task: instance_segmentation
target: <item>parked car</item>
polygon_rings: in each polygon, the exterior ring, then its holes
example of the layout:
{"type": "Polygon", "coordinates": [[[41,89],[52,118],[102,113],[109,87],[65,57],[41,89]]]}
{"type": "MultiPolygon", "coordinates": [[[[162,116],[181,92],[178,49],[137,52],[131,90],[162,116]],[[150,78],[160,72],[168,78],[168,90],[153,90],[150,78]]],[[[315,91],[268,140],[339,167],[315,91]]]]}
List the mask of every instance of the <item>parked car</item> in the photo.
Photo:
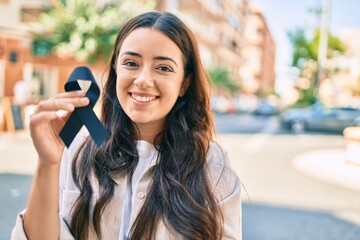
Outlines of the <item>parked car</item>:
{"type": "Polygon", "coordinates": [[[360,116],[356,118],[353,123],[352,126],[355,126],[360,127],[360,116]]]}
{"type": "Polygon", "coordinates": [[[278,111],[277,107],[270,103],[266,101],[260,101],[258,105],[254,111],[253,113],[256,115],[261,116],[270,116],[275,115],[279,112],[278,111]]]}
{"type": "Polygon", "coordinates": [[[307,130],[317,130],[326,131],[341,132],[347,127],[355,125],[355,121],[360,115],[360,109],[344,107],[329,108],[324,106],[320,103],[317,103],[308,108],[296,109],[291,109],[284,112],[280,117],[281,121],[281,125],[285,128],[291,130],[295,132],[301,132],[307,130]]]}
{"type": "Polygon", "coordinates": [[[211,106],[212,110],[216,113],[222,113],[220,114],[228,113],[232,113],[236,111],[235,106],[235,104],[233,100],[220,96],[219,97],[215,97],[211,98],[211,106]]]}

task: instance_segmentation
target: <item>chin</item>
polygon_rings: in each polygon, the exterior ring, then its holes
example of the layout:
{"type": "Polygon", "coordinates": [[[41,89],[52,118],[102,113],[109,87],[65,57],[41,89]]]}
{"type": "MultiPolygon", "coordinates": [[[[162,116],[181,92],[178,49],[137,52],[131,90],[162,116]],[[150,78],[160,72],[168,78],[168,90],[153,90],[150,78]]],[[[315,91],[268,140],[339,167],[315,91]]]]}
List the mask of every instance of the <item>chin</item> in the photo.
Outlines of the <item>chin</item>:
{"type": "Polygon", "coordinates": [[[133,122],[137,124],[144,124],[151,123],[152,121],[152,120],[143,116],[129,116],[132,121],[133,122]]]}
{"type": "Polygon", "coordinates": [[[165,122],[161,119],[157,119],[141,118],[131,118],[131,119],[135,124],[140,125],[151,125],[155,127],[156,126],[163,125],[164,123],[165,122]]]}

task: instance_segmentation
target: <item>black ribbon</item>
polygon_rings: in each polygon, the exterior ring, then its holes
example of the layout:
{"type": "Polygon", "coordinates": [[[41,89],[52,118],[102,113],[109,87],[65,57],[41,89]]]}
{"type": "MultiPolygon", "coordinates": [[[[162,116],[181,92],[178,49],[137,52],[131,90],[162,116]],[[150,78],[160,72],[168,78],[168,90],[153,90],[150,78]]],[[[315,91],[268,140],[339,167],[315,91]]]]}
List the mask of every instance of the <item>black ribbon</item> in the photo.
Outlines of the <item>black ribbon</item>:
{"type": "Polygon", "coordinates": [[[100,94],[100,90],[89,68],[82,66],[75,68],[71,74],[65,85],[65,92],[81,90],[77,80],[90,80],[91,84],[85,96],[89,98],[90,102],[87,106],[83,107],[78,107],[73,111],[68,120],[61,131],[60,131],[59,135],[67,147],[69,147],[75,137],[80,130],[83,125],[85,125],[95,143],[99,146],[103,143],[108,136],[108,134],[106,130],[92,109],[98,99],[100,94]]]}

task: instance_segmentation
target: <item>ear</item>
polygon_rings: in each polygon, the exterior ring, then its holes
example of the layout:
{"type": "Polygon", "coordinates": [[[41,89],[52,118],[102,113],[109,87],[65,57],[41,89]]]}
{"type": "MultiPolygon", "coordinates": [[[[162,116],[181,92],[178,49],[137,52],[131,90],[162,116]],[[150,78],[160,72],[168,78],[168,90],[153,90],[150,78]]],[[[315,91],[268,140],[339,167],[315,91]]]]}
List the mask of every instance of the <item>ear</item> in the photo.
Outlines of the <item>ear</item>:
{"type": "Polygon", "coordinates": [[[183,82],[179,93],[179,97],[183,97],[185,94],[187,90],[190,85],[191,77],[191,75],[187,77],[183,82]]]}

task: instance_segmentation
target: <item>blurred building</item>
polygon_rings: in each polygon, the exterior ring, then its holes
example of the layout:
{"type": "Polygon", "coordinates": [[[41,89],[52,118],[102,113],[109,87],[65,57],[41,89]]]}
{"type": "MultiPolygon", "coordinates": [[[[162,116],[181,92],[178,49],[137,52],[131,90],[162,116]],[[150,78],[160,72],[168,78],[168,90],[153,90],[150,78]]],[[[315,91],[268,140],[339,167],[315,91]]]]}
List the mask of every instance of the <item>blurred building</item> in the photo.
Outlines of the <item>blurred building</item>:
{"type": "Polygon", "coordinates": [[[256,93],[260,95],[266,95],[274,92],[275,82],[275,55],[276,47],[270,31],[263,15],[259,9],[251,3],[248,8],[248,12],[246,28],[244,34],[247,41],[247,44],[242,53],[244,63],[240,70],[243,80],[243,91],[246,93],[256,93]]]}
{"type": "MultiPolygon", "coordinates": [[[[27,98],[28,102],[36,102],[43,98],[49,97],[62,90],[65,82],[75,66],[85,64],[70,58],[61,58],[51,55],[39,57],[35,57],[33,53],[34,49],[32,43],[32,33],[40,29],[37,23],[39,14],[51,7],[49,0],[4,0],[0,2],[0,94],[0,101],[2,97],[13,97],[15,85],[22,80],[26,82],[28,95],[27,98]]],[[[99,63],[91,67],[98,80],[106,68],[104,64],[99,63]]]]}
{"type": "MultiPolygon", "coordinates": [[[[157,0],[157,10],[161,11],[166,10],[173,12],[182,18],[193,30],[198,41],[203,61],[207,69],[218,67],[227,68],[231,74],[231,78],[241,87],[241,91],[252,94],[272,91],[274,87],[274,70],[275,46],[265,20],[260,11],[249,5],[249,0],[157,0]]],[[[42,98],[47,98],[55,93],[63,90],[63,86],[74,66],[85,64],[70,58],[60,58],[56,56],[34,56],[34,51],[43,51],[33,47],[31,32],[37,31],[38,27],[37,23],[39,14],[51,7],[50,0],[0,0],[0,99],[4,96],[12,97],[14,93],[14,85],[22,79],[28,84],[30,102],[35,102],[42,98]]],[[[103,62],[90,67],[99,80],[106,69],[103,62]]]]}
{"type": "Polygon", "coordinates": [[[222,1],[218,0],[158,0],[158,10],[162,11],[166,10],[172,12],[181,17],[194,32],[198,41],[203,61],[207,69],[221,67],[228,69],[231,73],[231,77],[238,85],[242,85],[242,77],[239,70],[243,66],[244,60],[242,52],[247,44],[244,35],[246,25],[248,9],[248,0],[226,0],[222,1]]]}
{"type": "Polygon", "coordinates": [[[356,81],[360,81],[360,29],[358,28],[346,28],[348,29],[344,29],[340,37],[343,42],[347,45],[347,50],[344,57],[348,58],[348,68],[349,78],[356,81]]]}
{"type": "Polygon", "coordinates": [[[360,35],[360,29],[352,28],[345,28],[340,35],[341,41],[346,44],[347,48],[345,54],[327,60],[326,65],[327,69],[336,69],[331,75],[329,79],[325,79],[321,84],[320,89],[320,93],[323,101],[328,105],[345,106],[352,106],[360,108],[360,41],[359,43],[360,35]]]}

